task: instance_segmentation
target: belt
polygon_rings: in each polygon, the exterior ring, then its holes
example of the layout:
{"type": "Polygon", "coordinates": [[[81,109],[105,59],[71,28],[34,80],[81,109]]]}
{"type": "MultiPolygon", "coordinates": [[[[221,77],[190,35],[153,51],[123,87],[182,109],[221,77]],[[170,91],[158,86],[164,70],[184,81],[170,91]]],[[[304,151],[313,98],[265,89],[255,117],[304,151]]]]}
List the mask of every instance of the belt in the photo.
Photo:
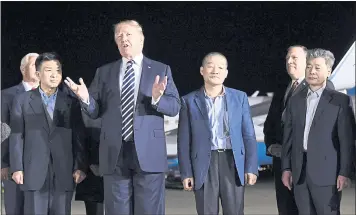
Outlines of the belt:
{"type": "Polygon", "coordinates": [[[218,149],[214,150],[211,151],[215,151],[220,153],[223,152],[231,151],[233,149],[218,149]]]}
{"type": "Polygon", "coordinates": [[[134,141],[132,140],[126,141],[122,139],[122,143],[127,144],[134,144],[134,141]]]}

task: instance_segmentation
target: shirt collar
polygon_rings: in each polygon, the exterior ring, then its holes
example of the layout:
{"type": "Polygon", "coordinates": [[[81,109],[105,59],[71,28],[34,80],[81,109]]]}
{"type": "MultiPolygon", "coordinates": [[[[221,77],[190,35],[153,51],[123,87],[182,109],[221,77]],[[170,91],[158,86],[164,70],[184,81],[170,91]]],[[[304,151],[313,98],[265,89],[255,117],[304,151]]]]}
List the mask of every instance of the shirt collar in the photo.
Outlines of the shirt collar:
{"type": "MultiPolygon", "coordinates": [[[[143,55],[142,53],[138,55],[133,58],[134,64],[138,66],[141,66],[143,59],[143,55]]],[[[124,57],[122,59],[124,64],[126,65],[129,60],[130,59],[128,59],[124,57]]]]}
{"type": "MultiPolygon", "coordinates": [[[[306,77],[301,77],[296,80],[298,82],[298,86],[305,78],[306,77]]],[[[292,81],[292,85],[294,82],[295,81],[292,81]]]]}
{"type": "MultiPolygon", "coordinates": [[[[217,97],[224,96],[225,96],[226,90],[225,91],[225,86],[223,86],[222,91],[217,97]]],[[[205,97],[210,98],[206,93],[205,86],[204,88],[204,93],[205,97]]]]}
{"type": "Polygon", "coordinates": [[[308,91],[308,95],[307,93],[308,97],[312,95],[316,95],[318,99],[320,97],[323,92],[325,88],[325,86],[322,87],[315,91],[312,91],[309,87],[308,91]]]}
{"type": "Polygon", "coordinates": [[[22,83],[24,87],[25,91],[29,91],[32,90],[33,87],[28,83],[24,81],[22,81],[22,83]]]}
{"type": "Polygon", "coordinates": [[[39,87],[39,91],[42,97],[50,99],[51,98],[55,98],[57,96],[58,88],[56,89],[55,94],[54,92],[51,96],[47,96],[45,92],[40,88],[42,87],[39,87]]]}

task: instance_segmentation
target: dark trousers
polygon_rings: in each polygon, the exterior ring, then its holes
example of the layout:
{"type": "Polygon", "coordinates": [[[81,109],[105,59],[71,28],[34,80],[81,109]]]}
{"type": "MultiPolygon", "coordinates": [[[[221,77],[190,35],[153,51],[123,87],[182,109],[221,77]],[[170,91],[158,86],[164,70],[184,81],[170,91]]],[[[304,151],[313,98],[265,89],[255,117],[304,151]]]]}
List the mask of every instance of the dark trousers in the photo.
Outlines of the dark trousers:
{"type": "Polygon", "coordinates": [[[133,215],[131,214],[140,215],[148,214],[152,215],[155,214],[160,215],[165,214],[165,177],[164,173],[151,173],[142,171],[140,168],[134,143],[132,142],[123,142],[122,149],[121,149],[116,170],[112,175],[104,175],[104,194],[105,214],[116,215],[133,215]]]}
{"type": "Polygon", "coordinates": [[[219,152],[214,150],[211,154],[210,164],[206,179],[204,183],[203,187],[195,191],[195,196],[197,213],[200,215],[208,214],[213,215],[219,214],[219,197],[221,200],[222,209],[224,215],[244,215],[244,186],[242,186],[236,170],[233,154],[232,150],[228,150],[224,152],[219,152]]]}
{"type": "Polygon", "coordinates": [[[94,202],[88,201],[84,201],[86,211],[86,215],[104,215],[104,208],[103,203],[94,202]]]}
{"type": "Polygon", "coordinates": [[[286,187],[284,185],[281,178],[282,178],[281,165],[281,159],[277,157],[273,157],[273,169],[275,185],[276,198],[279,215],[298,215],[298,209],[295,200],[293,192],[291,191],[286,187]]]}
{"type": "Polygon", "coordinates": [[[5,211],[7,215],[23,215],[24,213],[24,194],[22,190],[21,192],[20,186],[16,184],[13,180],[9,179],[11,180],[3,180],[4,188],[4,201],[5,211]]]}
{"type": "Polygon", "coordinates": [[[36,191],[24,191],[25,201],[25,215],[66,215],[71,214],[71,203],[73,192],[62,191],[58,191],[56,187],[55,180],[55,176],[51,165],[49,165],[47,176],[43,186],[40,190],[36,191]]]}
{"type": "Polygon", "coordinates": [[[336,185],[330,186],[319,186],[313,183],[309,175],[306,170],[307,164],[307,157],[305,152],[302,170],[301,175],[297,183],[294,188],[294,192],[297,205],[299,210],[299,214],[302,215],[308,214],[309,215],[340,215],[341,192],[337,191],[336,185]]]}

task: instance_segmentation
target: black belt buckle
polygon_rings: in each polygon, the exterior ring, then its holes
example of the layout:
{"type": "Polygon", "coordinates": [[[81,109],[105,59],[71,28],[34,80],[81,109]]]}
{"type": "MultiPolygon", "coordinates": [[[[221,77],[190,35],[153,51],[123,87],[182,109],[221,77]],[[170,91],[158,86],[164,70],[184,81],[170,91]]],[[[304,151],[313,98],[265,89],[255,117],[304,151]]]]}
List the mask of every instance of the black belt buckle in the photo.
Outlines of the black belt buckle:
{"type": "Polygon", "coordinates": [[[132,140],[128,140],[126,141],[122,139],[122,142],[125,144],[133,144],[135,142],[132,140]]]}

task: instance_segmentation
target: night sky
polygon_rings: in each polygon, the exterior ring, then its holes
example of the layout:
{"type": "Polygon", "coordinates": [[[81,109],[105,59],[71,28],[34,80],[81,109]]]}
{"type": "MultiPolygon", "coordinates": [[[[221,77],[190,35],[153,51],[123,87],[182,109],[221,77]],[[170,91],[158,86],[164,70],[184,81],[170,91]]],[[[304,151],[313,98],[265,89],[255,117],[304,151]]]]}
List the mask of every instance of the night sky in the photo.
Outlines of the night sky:
{"type": "Polygon", "coordinates": [[[262,92],[276,91],[278,84],[289,80],[285,70],[285,57],[288,46],[295,44],[301,44],[311,48],[323,48],[331,50],[336,58],[336,66],[356,38],[356,3],[351,2],[196,2],[53,2],[1,2],[1,79],[2,89],[18,84],[22,78],[19,69],[21,58],[28,52],[42,52],[55,51],[62,57],[64,77],[68,76],[76,80],[81,76],[89,86],[97,67],[121,58],[113,37],[113,24],[125,19],[136,19],[143,27],[145,38],[144,54],[149,58],[163,62],[171,66],[174,80],[181,96],[200,87],[203,82],[199,72],[202,58],[210,51],[219,51],[226,55],[229,65],[229,76],[225,82],[227,86],[242,90],[250,94],[257,90],[262,92]]]}

